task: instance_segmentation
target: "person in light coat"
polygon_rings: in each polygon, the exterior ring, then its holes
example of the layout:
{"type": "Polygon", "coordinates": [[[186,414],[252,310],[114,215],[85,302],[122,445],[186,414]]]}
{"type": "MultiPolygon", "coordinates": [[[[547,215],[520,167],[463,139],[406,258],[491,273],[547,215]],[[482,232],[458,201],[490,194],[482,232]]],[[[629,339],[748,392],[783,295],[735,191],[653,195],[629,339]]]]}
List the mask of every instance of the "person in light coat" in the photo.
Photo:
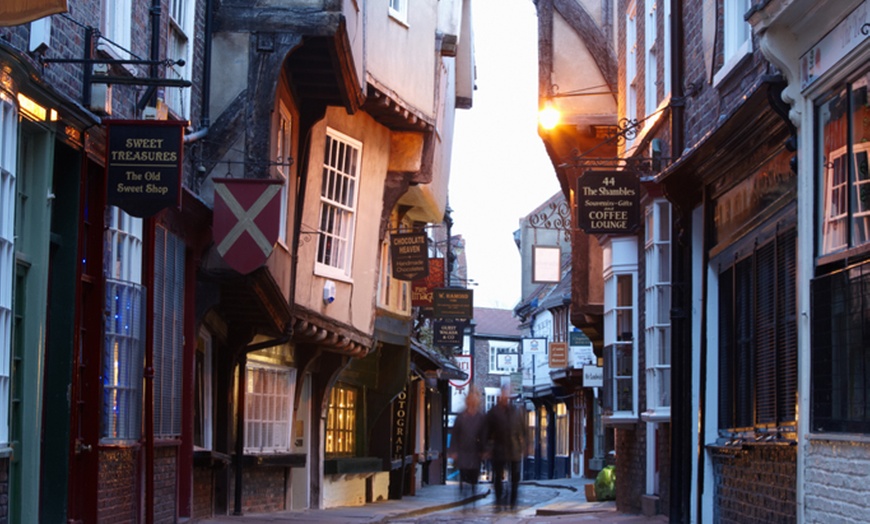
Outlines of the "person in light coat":
{"type": "Polygon", "coordinates": [[[479,392],[475,387],[471,385],[465,401],[465,408],[455,419],[451,441],[450,455],[454,461],[454,466],[460,471],[460,495],[464,490],[464,485],[469,486],[473,496],[476,492],[484,448],[484,431],[485,417],[480,408],[481,400],[479,392]]]}

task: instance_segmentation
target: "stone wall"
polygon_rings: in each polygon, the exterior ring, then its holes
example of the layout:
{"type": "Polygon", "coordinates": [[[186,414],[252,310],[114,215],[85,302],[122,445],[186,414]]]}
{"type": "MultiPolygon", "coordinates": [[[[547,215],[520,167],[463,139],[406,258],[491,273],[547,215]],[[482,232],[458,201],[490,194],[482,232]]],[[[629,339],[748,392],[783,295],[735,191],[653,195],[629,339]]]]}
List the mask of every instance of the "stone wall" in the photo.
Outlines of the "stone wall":
{"type": "Polygon", "coordinates": [[[870,442],[810,440],[806,445],[805,482],[804,480],[805,523],[827,523],[836,521],[842,523],[863,523],[870,522],[870,466],[870,442]]]}

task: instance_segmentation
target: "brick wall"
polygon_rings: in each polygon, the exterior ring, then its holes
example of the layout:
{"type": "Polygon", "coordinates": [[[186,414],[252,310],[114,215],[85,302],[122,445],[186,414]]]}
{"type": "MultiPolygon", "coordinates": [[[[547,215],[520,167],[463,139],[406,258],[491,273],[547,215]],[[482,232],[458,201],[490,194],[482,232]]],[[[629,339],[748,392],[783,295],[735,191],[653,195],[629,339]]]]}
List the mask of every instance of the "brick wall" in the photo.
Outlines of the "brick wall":
{"type": "MultiPolygon", "coordinates": [[[[243,513],[263,513],[281,511],[288,508],[287,499],[288,478],[286,469],[278,467],[248,467],[243,472],[243,482],[242,507],[243,513]]],[[[235,473],[231,473],[231,484],[229,490],[231,494],[235,492],[235,473]]],[[[363,486],[363,499],[366,492],[363,486]]],[[[230,502],[232,508],[232,498],[230,502]]]]}
{"type": "Polygon", "coordinates": [[[207,519],[213,517],[214,499],[214,469],[210,468],[194,468],[193,473],[193,501],[192,516],[193,520],[207,519]]]}
{"type": "MultiPolygon", "coordinates": [[[[796,522],[796,446],[774,445],[747,445],[739,449],[717,449],[712,456],[715,481],[714,490],[714,521],[724,524],[760,524],[796,522]]],[[[829,518],[823,522],[832,522],[829,518]]]]}
{"type": "Polygon", "coordinates": [[[6,524],[8,521],[8,507],[9,485],[9,458],[2,458],[0,461],[0,524],[6,524]]]}
{"type": "Polygon", "coordinates": [[[807,443],[804,487],[805,523],[827,523],[836,521],[842,523],[863,523],[870,522],[870,466],[870,442],[848,442],[811,440],[807,443]]]}
{"type": "Polygon", "coordinates": [[[138,458],[138,450],[133,448],[111,448],[100,451],[99,471],[98,506],[99,522],[115,524],[134,523],[138,522],[137,513],[139,506],[139,487],[136,476],[136,465],[138,458]]]}
{"type": "Polygon", "coordinates": [[[177,447],[172,446],[155,447],[154,454],[154,523],[172,523],[176,521],[177,513],[177,447]]]}
{"type": "Polygon", "coordinates": [[[645,490],[645,469],[646,424],[640,424],[631,430],[621,426],[615,430],[616,456],[616,504],[619,511],[629,513],[641,513],[641,498],[645,490]]]}

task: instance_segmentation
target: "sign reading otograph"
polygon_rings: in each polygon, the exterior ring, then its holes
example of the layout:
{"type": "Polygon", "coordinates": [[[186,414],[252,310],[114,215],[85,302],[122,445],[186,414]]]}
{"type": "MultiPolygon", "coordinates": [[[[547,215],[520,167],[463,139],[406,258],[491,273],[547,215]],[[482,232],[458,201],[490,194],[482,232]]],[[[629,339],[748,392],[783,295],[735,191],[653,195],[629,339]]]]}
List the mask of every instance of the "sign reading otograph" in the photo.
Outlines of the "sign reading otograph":
{"type": "Polygon", "coordinates": [[[400,233],[391,235],[391,264],[392,276],[397,279],[411,281],[424,278],[429,274],[428,239],[426,233],[400,233]]]}
{"type": "Polygon", "coordinates": [[[180,205],[182,173],[183,131],[188,122],[182,121],[138,120],[106,120],[107,133],[107,204],[116,206],[133,216],[143,218],[150,217],[165,208],[180,205]]]}
{"type": "Polygon", "coordinates": [[[634,233],[639,225],[640,208],[639,199],[639,178],[636,173],[627,171],[587,171],[577,179],[577,224],[588,234],[612,234],[621,235],[634,233]]]}
{"type": "Polygon", "coordinates": [[[229,266],[242,274],[247,274],[262,266],[270,255],[279,235],[279,224],[281,213],[281,198],[283,181],[274,179],[213,179],[215,191],[213,233],[218,252],[229,266]]]}

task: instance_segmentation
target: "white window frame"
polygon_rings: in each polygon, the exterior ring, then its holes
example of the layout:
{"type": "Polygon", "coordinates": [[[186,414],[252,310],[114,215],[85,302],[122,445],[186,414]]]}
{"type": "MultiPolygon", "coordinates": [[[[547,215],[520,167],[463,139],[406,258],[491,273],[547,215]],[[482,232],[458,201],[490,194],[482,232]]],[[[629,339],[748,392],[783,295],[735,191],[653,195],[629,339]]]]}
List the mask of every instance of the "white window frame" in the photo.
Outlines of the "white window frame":
{"type": "Polygon", "coordinates": [[[389,311],[406,316],[411,314],[411,282],[393,278],[391,264],[390,241],[389,238],[382,243],[381,250],[381,255],[378,297],[378,306],[389,311]]]}
{"type": "Polygon", "coordinates": [[[295,387],[296,369],[249,360],[246,365],[245,404],[245,417],[244,454],[289,453],[291,448],[292,420],[295,387]]]}
{"type": "Polygon", "coordinates": [[[16,173],[18,154],[18,110],[15,98],[0,90],[0,448],[7,448],[9,441],[9,421],[11,362],[11,345],[14,315],[12,310],[13,286],[16,264],[14,250],[14,227],[16,192],[16,173]]]}
{"type": "Polygon", "coordinates": [[[332,129],[327,129],[321,185],[320,207],[318,213],[318,229],[319,233],[315,263],[315,273],[321,276],[347,281],[351,281],[355,224],[360,185],[360,176],[362,156],[362,142],[358,141],[332,129]],[[342,182],[345,189],[337,189],[334,182],[342,182]],[[349,153],[353,158],[347,159],[349,153]]]}
{"type": "Polygon", "coordinates": [[[723,19],[723,48],[724,62],[721,68],[714,75],[714,86],[723,81],[740,62],[753,51],[751,26],[744,17],[751,7],[751,0],[724,0],[723,19]]]}
{"type": "Polygon", "coordinates": [[[100,40],[97,47],[101,51],[105,52],[118,59],[131,59],[130,53],[132,26],[132,0],[102,0],[101,33],[105,38],[100,40]]]}
{"type": "MultiPolygon", "coordinates": [[[[166,68],[166,78],[191,80],[193,57],[193,48],[195,25],[195,2],[191,0],[170,0],[169,13],[169,28],[167,46],[168,44],[167,60],[184,60],[184,65],[175,64],[166,68]]],[[[164,87],[164,101],[170,110],[183,119],[190,119],[190,88],[172,87],[164,87]]]]}
{"type": "Polygon", "coordinates": [[[637,237],[615,237],[606,241],[603,246],[605,265],[603,273],[604,281],[604,337],[605,387],[609,387],[612,403],[604,417],[605,421],[611,423],[618,423],[622,421],[636,421],[638,417],[638,302],[637,237]],[[619,409],[619,385],[627,382],[630,386],[631,409],[619,409]],[[629,351],[631,359],[628,369],[630,375],[618,374],[618,355],[620,351],[629,351]],[[619,279],[629,278],[630,296],[630,303],[619,303],[619,279]],[[618,333],[619,327],[631,329],[631,340],[626,340],[618,333]]]}
{"type": "Polygon", "coordinates": [[[498,375],[509,375],[513,372],[519,371],[520,367],[520,355],[519,342],[497,341],[490,340],[488,343],[489,365],[489,374],[498,375]],[[499,356],[514,355],[515,368],[507,368],[499,364],[499,356]]]}
{"type": "Polygon", "coordinates": [[[281,204],[278,241],[285,247],[289,244],[287,233],[290,194],[289,189],[289,182],[291,173],[292,155],[292,115],[284,102],[279,100],[275,117],[274,140],[274,149],[275,177],[283,181],[280,198],[281,204]]]}
{"type": "Polygon", "coordinates": [[[211,333],[202,325],[199,331],[197,343],[197,352],[202,354],[202,368],[197,370],[195,400],[198,410],[196,423],[200,423],[202,443],[194,442],[194,446],[202,449],[209,450],[213,449],[213,438],[214,408],[212,383],[213,363],[213,343],[211,333]]]}
{"type": "Polygon", "coordinates": [[[404,25],[407,25],[408,21],[408,0],[388,0],[389,6],[388,10],[389,16],[404,25]]]}
{"type": "MultiPolygon", "coordinates": [[[[629,121],[638,120],[637,93],[637,88],[639,81],[637,67],[637,29],[636,2],[632,1],[629,5],[626,12],[626,42],[625,93],[625,116],[629,121]]],[[[626,137],[625,146],[626,150],[631,149],[634,141],[634,137],[626,137]]]]}
{"type": "Polygon", "coordinates": [[[657,89],[658,75],[657,25],[657,0],[646,0],[645,43],[645,53],[646,57],[645,66],[645,76],[644,80],[645,88],[645,114],[649,115],[657,109],[659,101],[657,89]]]}
{"type": "Polygon", "coordinates": [[[143,222],[141,218],[133,217],[116,207],[107,207],[105,222],[105,248],[103,270],[106,277],[106,306],[105,345],[103,349],[103,400],[104,406],[101,433],[101,441],[109,443],[134,441],[140,439],[142,410],[141,406],[143,361],[145,340],[144,325],[145,289],[141,286],[142,276],[142,252],[143,222]]]}
{"type": "Polygon", "coordinates": [[[670,320],[671,298],[671,233],[670,229],[671,205],[665,198],[658,198],[651,202],[645,209],[645,309],[646,392],[647,411],[641,417],[648,421],[665,421],[670,419],[671,405],[670,392],[671,370],[671,331],[670,320]]]}

